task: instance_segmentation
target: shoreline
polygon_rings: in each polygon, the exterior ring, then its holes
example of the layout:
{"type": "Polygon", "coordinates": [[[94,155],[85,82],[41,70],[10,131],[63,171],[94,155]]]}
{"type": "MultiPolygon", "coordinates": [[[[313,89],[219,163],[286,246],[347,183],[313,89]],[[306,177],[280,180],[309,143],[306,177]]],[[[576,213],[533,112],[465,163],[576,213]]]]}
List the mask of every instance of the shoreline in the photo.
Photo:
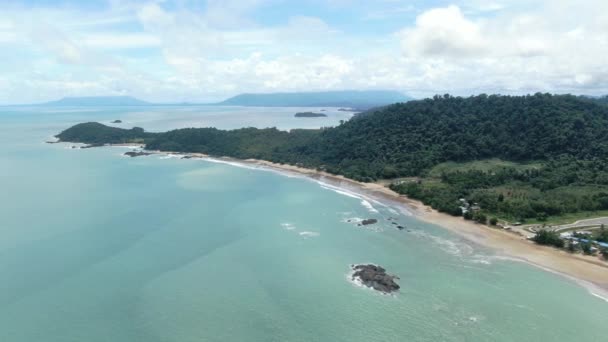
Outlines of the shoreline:
{"type": "Polygon", "coordinates": [[[260,166],[280,172],[285,172],[300,175],[357,193],[384,204],[406,210],[415,218],[428,223],[436,225],[453,233],[477,245],[489,248],[501,256],[507,257],[515,261],[523,262],[546,271],[562,276],[586,288],[591,294],[608,301],[608,262],[603,262],[594,257],[568,253],[554,248],[538,245],[518,234],[465,220],[460,217],[451,216],[437,211],[419,201],[401,195],[378,183],[365,183],[352,180],[342,176],[329,174],[325,172],[284,164],[283,165],[267,161],[251,159],[243,160],[231,158],[212,158],[207,156],[202,158],[209,159],[223,160],[244,165],[260,166]]]}
{"type": "MultiPolygon", "coordinates": [[[[418,201],[399,194],[379,183],[364,183],[349,179],[343,176],[287,164],[280,164],[264,160],[250,159],[239,159],[227,157],[213,157],[200,153],[187,153],[151,150],[151,154],[180,156],[185,159],[199,159],[214,162],[221,162],[270,170],[281,174],[301,176],[337,187],[354,193],[397,209],[404,209],[414,217],[424,222],[436,225],[453,233],[475,244],[491,249],[499,255],[515,261],[523,262],[545,271],[559,275],[574,282],[588,290],[591,294],[608,302],[608,262],[603,262],[596,257],[573,254],[550,247],[538,245],[518,234],[465,220],[461,218],[442,213],[418,201]]],[[[137,147],[144,147],[140,144],[117,144],[108,146],[137,147]]]]}

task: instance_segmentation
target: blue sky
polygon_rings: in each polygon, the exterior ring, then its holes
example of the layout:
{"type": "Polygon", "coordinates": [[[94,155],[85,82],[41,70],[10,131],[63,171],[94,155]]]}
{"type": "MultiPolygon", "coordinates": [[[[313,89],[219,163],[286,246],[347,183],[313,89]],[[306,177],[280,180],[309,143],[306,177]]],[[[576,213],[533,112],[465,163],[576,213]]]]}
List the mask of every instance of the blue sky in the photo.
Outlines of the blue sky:
{"type": "Polygon", "coordinates": [[[608,92],[608,1],[588,0],[578,4],[564,0],[511,0],[409,1],[389,0],[369,1],[347,0],[199,0],[104,0],[82,1],[56,0],[5,0],[0,6],[0,104],[44,101],[65,96],[130,95],[153,101],[213,101],[244,92],[300,91],[348,89],[395,89],[416,97],[445,93],[464,95],[482,93],[503,93],[516,94],[540,91],[600,95],[608,92]]]}

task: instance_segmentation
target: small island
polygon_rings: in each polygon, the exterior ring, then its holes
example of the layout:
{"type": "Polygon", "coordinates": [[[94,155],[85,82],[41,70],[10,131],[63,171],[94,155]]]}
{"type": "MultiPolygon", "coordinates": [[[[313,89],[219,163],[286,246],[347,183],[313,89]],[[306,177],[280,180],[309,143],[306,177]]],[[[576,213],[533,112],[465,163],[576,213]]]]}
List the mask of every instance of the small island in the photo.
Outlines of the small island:
{"type": "Polygon", "coordinates": [[[352,270],[354,271],[351,277],[353,281],[358,282],[365,286],[385,294],[388,294],[399,290],[400,286],[394,281],[400,277],[387,274],[385,269],[379,266],[371,264],[360,264],[356,265],[351,265],[352,270]]]}
{"type": "Polygon", "coordinates": [[[300,113],[296,113],[295,116],[297,118],[308,118],[323,117],[327,117],[327,115],[322,113],[306,112],[298,112],[300,113]]]}
{"type": "Polygon", "coordinates": [[[122,121],[118,119],[113,121],[110,123],[117,124],[122,123],[122,121]]]}

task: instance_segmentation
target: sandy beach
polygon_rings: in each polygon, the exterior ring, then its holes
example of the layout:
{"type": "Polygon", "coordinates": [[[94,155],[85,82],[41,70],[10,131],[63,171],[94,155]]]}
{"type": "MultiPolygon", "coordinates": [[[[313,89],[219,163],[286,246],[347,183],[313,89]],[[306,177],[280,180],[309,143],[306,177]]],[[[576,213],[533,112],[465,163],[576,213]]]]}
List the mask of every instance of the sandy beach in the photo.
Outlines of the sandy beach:
{"type": "MultiPolygon", "coordinates": [[[[445,228],[471,242],[494,250],[497,254],[514,260],[521,261],[568,278],[589,289],[592,293],[608,300],[608,263],[595,257],[578,254],[572,254],[553,248],[537,245],[519,234],[465,220],[460,217],[451,216],[437,211],[419,201],[408,198],[393,191],[381,183],[365,183],[352,180],[342,176],[286,164],[280,164],[267,161],[254,159],[242,160],[231,158],[217,158],[199,153],[181,153],[161,151],[146,151],[156,154],[163,154],[180,155],[187,158],[209,159],[213,160],[265,168],[280,172],[308,177],[338,187],[345,189],[383,203],[396,207],[400,206],[420,220],[445,228]]],[[[142,147],[135,145],[128,145],[132,147],[142,147]]]]}
{"type": "Polygon", "coordinates": [[[497,254],[534,265],[548,271],[562,275],[584,286],[597,295],[608,298],[608,263],[595,257],[578,254],[572,254],[553,248],[538,245],[515,233],[465,220],[460,217],[456,217],[441,213],[422,203],[399,194],[378,183],[363,183],[328,173],[284,164],[280,164],[259,160],[243,160],[227,159],[233,162],[262,166],[280,171],[302,175],[359,193],[375,200],[395,205],[402,205],[417,218],[426,222],[440,226],[476,244],[493,249],[497,254]]]}

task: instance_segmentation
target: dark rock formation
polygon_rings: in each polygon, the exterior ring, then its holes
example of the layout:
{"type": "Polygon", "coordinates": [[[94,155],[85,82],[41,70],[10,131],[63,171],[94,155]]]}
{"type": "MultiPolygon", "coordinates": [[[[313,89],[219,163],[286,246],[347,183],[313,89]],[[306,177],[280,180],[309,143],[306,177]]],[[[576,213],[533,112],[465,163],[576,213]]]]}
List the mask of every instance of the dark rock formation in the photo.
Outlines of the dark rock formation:
{"type": "Polygon", "coordinates": [[[151,153],[140,151],[131,151],[124,153],[125,156],[134,157],[146,156],[151,155],[151,153]]]}
{"type": "Polygon", "coordinates": [[[110,123],[112,123],[116,124],[121,123],[123,122],[120,120],[115,120],[110,123]]]}
{"type": "Polygon", "coordinates": [[[399,225],[396,227],[400,230],[406,229],[405,228],[405,227],[400,225],[399,225]]]}
{"type": "Polygon", "coordinates": [[[358,265],[350,265],[353,271],[352,280],[359,281],[364,285],[377,291],[388,294],[399,290],[400,286],[395,281],[395,279],[400,279],[396,276],[387,274],[385,268],[371,264],[360,264],[358,265]]]}
{"type": "Polygon", "coordinates": [[[376,224],[379,221],[376,219],[363,219],[365,220],[361,221],[361,225],[365,226],[366,225],[376,224]]]}

